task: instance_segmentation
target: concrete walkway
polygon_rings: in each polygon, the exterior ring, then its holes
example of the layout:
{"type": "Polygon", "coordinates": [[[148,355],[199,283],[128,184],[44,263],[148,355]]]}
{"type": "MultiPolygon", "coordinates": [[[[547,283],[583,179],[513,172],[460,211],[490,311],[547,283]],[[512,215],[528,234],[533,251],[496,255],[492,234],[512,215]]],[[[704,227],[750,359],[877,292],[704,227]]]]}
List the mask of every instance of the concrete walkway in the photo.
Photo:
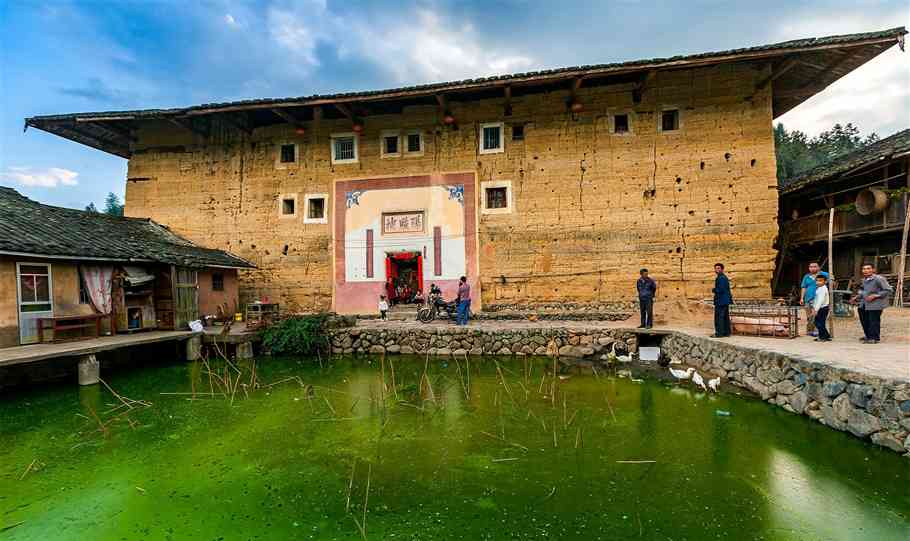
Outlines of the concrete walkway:
{"type": "MultiPolygon", "coordinates": [[[[793,339],[740,336],[711,340],[750,349],[780,353],[796,359],[820,363],[880,377],[910,381],[910,342],[899,338],[890,343],[887,334],[880,344],[863,344],[859,342],[858,326],[854,320],[837,321],[835,341],[825,343],[815,342],[813,337],[801,336],[793,339]]],[[[537,329],[545,328],[576,329],[620,329],[643,334],[667,334],[675,332],[701,337],[709,337],[713,330],[709,327],[678,325],[659,326],[649,331],[634,328],[628,321],[612,322],[568,321],[473,321],[466,329],[486,330],[537,329]]],[[[453,323],[443,322],[424,324],[414,321],[395,321],[359,320],[356,326],[367,328],[419,329],[448,328],[454,327],[453,323]]]]}
{"type": "Polygon", "coordinates": [[[132,334],[121,334],[75,341],[47,343],[9,347],[0,349],[0,367],[15,365],[55,358],[93,354],[100,352],[153,343],[175,340],[184,340],[194,335],[192,331],[148,331],[132,334]]]}

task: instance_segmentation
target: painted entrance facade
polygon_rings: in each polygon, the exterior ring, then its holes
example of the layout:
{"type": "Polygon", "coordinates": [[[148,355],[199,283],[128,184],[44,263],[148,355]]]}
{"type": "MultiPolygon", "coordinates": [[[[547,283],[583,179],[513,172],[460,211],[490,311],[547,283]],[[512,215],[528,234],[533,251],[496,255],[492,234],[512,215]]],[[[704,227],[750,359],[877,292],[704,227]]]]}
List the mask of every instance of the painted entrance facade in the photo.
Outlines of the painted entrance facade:
{"type": "MultiPolygon", "coordinates": [[[[375,311],[380,295],[389,294],[389,280],[398,278],[397,266],[404,262],[419,275],[413,280],[407,280],[405,287],[427,291],[432,283],[441,288],[446,298],[455,298],[459,277],[466,276],[474,287],[477,283],[477,242],[476,179],[474,173],[442,173],[429,175],[338,181],[334,184],[334,310],[339,313],[367,313],[375,311]]],[[[479,299],[474,296],[474,310],[479,309],[479,299]]]]}

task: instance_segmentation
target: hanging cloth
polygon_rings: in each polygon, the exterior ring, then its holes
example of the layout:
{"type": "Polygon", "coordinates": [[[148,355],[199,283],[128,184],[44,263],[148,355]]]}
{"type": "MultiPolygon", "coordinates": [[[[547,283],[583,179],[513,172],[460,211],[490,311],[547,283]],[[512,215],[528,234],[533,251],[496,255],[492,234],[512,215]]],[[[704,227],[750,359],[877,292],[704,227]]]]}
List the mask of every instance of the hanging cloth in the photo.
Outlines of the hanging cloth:
{"type": "Polygon", "coordinates": [[[155,276],[143,268],[134,266],[124,266],[123,268],[126,274],[125,279],[129,286],[138,286],[155,280],[155,276]]]}
{"type": "Polygon", "coordinates": [[[80,272],[85,289],[88,294],[92,304],[99,313],[106,315],[112,313],[112,284],[113,266],[80,265],[80,272]]]}

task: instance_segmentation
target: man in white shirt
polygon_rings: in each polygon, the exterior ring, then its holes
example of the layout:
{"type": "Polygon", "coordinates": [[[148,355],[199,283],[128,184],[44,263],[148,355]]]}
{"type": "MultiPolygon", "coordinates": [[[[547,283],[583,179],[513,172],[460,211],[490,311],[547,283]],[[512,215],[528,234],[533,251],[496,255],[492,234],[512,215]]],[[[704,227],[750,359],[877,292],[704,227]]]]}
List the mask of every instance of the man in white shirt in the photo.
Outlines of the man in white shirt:
{"type": "Polygon", "coordinates": [[[827,284],[827,277],[820,274],[815,277],[816,283],[814,298],[812,302],[812,306],[815,316],[815,325],[818,331],[818,337],[816,341],[824,342],[831,341],[831,336],[826,327],[826,320],[829,312],[830,300],[827,284]]]}

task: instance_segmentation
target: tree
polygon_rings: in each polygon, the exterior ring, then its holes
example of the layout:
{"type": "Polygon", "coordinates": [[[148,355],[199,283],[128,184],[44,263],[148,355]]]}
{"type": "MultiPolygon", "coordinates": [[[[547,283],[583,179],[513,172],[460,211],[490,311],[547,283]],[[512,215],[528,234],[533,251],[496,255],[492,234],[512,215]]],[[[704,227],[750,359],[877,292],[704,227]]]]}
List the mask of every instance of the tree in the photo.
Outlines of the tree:
{"type": "Polygon", "coordinates": [[[98,211],[96,207],[93,202],[86,206],[84,210],[87,212],[93,213],[97,213],[98,211]]]}
{"type": "Polygon", "coordinates": [[[865,137],[861,137],[859,128],[850,123],[845,125],[837,124],[813,138],[798,130],[788,131],[783,124],[778,123],[774,128],[775,147],[777,158],[777,175],[779,180],[785,180],[820,165],[879,140],[878,136],[874,132],[865,137]]]}
{"type": "Polygon", "coordinates": [[[112,192],[110,192],[105,199],[104,213],[114,216],[123,216],[124,206],[120,201],[118,196],[112,192]]]}

